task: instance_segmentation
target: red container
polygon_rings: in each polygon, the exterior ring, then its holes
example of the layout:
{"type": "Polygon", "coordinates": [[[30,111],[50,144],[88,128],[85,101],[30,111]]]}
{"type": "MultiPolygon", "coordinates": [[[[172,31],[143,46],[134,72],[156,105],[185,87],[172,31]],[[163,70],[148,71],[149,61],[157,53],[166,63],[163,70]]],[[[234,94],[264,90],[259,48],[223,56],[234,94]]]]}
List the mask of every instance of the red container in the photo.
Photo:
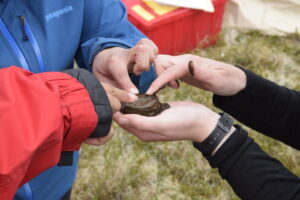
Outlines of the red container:
{"type": "Polygon", "coordinates": [[[212,0],[215,10],[214,14],[198,10],[182,8],[178,8],[164,14],[158,13],[152,8],[141,0],[123,0],[128,10],[128,18],[135,26],[152,40],[155,42],[158,47],[161,54],[166,54],[175,55],[193,49],[198,46],[205,47],[212,45],[216,42],[218,34],[220,31],[225,4],[228,0],[212,0]]]}

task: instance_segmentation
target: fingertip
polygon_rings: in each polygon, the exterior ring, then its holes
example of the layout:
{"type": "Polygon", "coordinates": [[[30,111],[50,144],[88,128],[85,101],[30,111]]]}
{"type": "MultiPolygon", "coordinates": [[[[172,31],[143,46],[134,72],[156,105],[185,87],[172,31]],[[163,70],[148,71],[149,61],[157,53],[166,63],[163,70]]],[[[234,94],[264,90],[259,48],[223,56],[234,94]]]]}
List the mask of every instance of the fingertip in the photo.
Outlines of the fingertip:
{"type": "Polygon", "coordinates": [[[119,111],[113,114],[113,120],[117,121],[120,116],[122,116],[122,113],[119,111]]]}
{"type": "Polygon", "coordinates": [[[139,92],[137,88],[132,88],[128,91],[132,94],[138,94],[139,92]]]}
{"type": "Polygon", "coordinates": [[[169,81],[171,82],[167,83],[168,86],[174,89],[178,89],[180,86],[178,81],[176,80],[172,81],[169,81]]]}
{"type": "Polygon", "coordinates": [[[118,123],[122,126],[128,126],[129,124],[129,120],[125,118],[122,117],[118,119],[118,123]]]}
{"type": "Polygon", "coordinates": [[[133,102],[137,100],[138,98],[135,94],[131,93],[128,93],[128,95],[131,101],[133,102]]]}
{"type": "Polygon", "coordinates": [[[153,92],[152,88],[149,88],[146,92],[147,95],[152,95],[153,93],[153,92]]]}
{"type": "Polygon", "coordinates": [[[135,65],[133,71],[134,74],[137,75],[137,76],[146,71],[149,71],[150,67],[150,65],[146,64],[144,65],[135,65]]]}
{"type": "Polygon", "coordinates": [[[134,73],[136,76],[140,76],[142,72],[140,71],[134,71],[134,73]]]}
{"type": "Polygon", "coordinates": [[[160,88],[164,86],[164,85],[161,86],[159,82],[156,81],[159,79],[155,79],[157,80],[154,80],[146,92],[146,94],[151,95],[157,92],[160,88]]]}

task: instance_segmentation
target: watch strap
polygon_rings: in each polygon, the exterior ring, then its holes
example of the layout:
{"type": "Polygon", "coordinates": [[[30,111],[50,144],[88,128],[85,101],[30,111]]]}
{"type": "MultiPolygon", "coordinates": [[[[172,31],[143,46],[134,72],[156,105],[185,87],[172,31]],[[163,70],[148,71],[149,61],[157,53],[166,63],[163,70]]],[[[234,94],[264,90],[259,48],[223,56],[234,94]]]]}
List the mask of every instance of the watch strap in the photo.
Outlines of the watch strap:
{"type": "Polygon", "coordinates": [[[225,113],[220,113],[221,117],[219,119],[217,124],[215,128],[209,136],[202,142],[193,142],[193,146],[203,153],[203,155],[208,156],[210,156],[214,150],[222,140],[225,136],[230,130],[233,124],[233,120],[230,116],[225,113]]]}

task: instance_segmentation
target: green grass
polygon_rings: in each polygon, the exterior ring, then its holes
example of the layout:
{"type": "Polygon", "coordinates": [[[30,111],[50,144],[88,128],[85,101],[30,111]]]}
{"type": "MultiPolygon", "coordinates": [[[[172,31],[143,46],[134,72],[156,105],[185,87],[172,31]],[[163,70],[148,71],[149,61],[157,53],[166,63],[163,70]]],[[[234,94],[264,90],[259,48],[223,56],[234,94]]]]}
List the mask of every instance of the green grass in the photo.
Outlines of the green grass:
{"type": "MultiPolygon", "coordinates": [[[[143,143],[133,136],[114,125],[116,132],[115,137],[105,145],[97,148],[84,145],[82,150],[79,165],[79,171],[71,199],[78,200],[195,200],[234,200],[239,199],[225,181],[221,179],[216,169],[211,169],[207,161],[192,147],[191,142],[143,143]]],[[[222,36],[216,45],[207,49],[198,49],[192,52],[194,54],[244,66],[269,79],[295,89],[300,89],[300,36],[296,34],[285,37],[265,36],[255,32],[241,34],[236,38],[232,39],[227,36],[222,36]]],[[[249,128],[245,127],[258,144],[268,153],[278,159],[296,175],[300,176],[300,153],[285,145],[255,132],[249,128]]],[[[189,100],[204,104],[214,109],[211,102],[211,94],[189,86],[183,83],[179,90],[166,89],[159,94],[162,101],[189,100]]]]}

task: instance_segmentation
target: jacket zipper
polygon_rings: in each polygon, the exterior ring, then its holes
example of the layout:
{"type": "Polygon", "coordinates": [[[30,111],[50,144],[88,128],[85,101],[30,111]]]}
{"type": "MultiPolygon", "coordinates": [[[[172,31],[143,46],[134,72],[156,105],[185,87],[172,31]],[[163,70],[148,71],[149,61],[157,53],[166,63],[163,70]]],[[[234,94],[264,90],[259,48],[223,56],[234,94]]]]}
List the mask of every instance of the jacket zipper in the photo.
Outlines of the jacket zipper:
{"type": "MultiPolygon", "coordinates": [[[[30,71],[29,65],[28,64],[21,50],[13,37],[6,26],[1,18],[0,19],[0,30],[4,36],[5,37],[12,48],[17,56],[22,68],[26,70],[30,71]]],[[[32,200],[32,191],[29,184],[27,183],[24,185],[26,194],[27,200],[32,200]]]]}
{"type": "Polygon", "coordinates": [[[28,64],[21,50],[13,37],[6,26],[1,18],[0,19],[0,30],[14,51],[16,55],[17,56],[22,68],[26,70],[30,71],[29,65],[28,64]]]}
{"type": "Polygon", "coordinates": [[[24,16],[20,16],[21,27],[23,35],[23,39],[24,41],[28,41],[29,39],[25,29],[25,23],[26,25],[25,18],[24,16]]]}
{"type": "MultiPolygon", "coordinates": [[[[46,72],[45,67],[41,53],[40,49],[36,40],[31,30],[29,25],[27,24],[24,16],[20,16],[20,20],[23,34],[23,39],[26,41],[30,41],[31,46],[32,46],[39,65],[39,72],[46,72]]],[[[1,18],[0,19],[0,30],[4,36],[5,37],[15,53],[20,63],[22,68],[26,70],[31,71],[27,61],[16,41],[1,18]]]]}
{"type": "Polygon", "coordinates": [[[33,200],[33,196],[31,188],[29,184],[30,183],[26,183],[25,185],[24,183],[24,187],[26,195],[26,199],[29,200],[33,200]]]}
{"type": "Polygon", "coordinates": [[[21,26],[22,26],[23,38],[26,42],[28,39],[32,46],[36,57],[38,62],[39,68],[39,72],[46,72],[45,67],[42,56],[41,51],[38,45],[37,41],[32,32],[29,25],[26,21],[25,17],[24,16],[20,16],[21,26]]]}

